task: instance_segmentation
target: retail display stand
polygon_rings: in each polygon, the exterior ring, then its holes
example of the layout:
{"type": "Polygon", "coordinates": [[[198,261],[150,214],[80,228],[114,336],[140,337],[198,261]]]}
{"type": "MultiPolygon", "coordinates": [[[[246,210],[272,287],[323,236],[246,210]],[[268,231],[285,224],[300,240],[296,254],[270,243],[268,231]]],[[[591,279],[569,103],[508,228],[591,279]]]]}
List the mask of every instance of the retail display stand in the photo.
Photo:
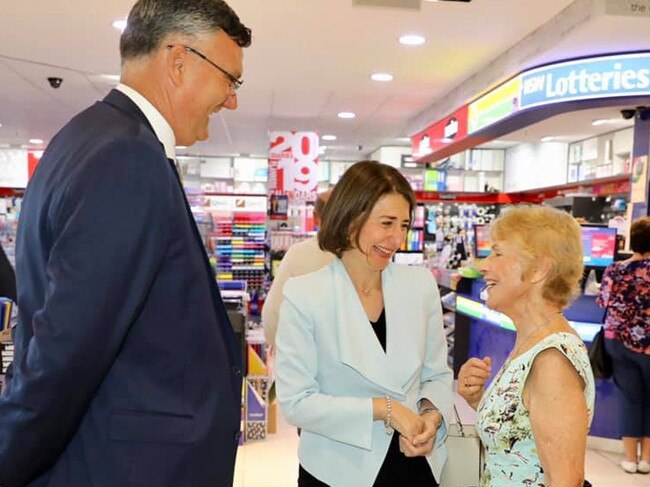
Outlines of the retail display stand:
{"type": "Polygon", "coordinates": [[[0,352],[2,359],[0,378],[0,393],[4,388],[4,381],[5,375],[9,366],[13,361],[14,353],[14,345],[12,344],[11,333],[12,325],[15,319],[15,307],[13,302],[8,298],[0,296],[0,352]]]}
{"type": "Polygon", "coordinates": [[[268,407],[270,380],[266,363],[265,343],[254,328],[251,333],[247,333],[247,372],[244,384],[244,433],[242,437],[244,442],[254,440],[262,440],[266,438],[268,430],[268,407]]]}

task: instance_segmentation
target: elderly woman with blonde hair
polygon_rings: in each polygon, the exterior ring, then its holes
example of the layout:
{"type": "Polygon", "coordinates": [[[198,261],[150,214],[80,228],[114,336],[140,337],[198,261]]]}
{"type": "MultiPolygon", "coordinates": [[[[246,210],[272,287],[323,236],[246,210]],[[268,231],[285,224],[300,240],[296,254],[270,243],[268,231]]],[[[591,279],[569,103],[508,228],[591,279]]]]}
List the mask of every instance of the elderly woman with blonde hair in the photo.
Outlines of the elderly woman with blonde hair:
{"type": "Polygon", "coordinates": [[[593,415],[594,381],[585,346],[561,312],[577,294],[583,271],[580,227],[571,216],[561,211],[541,206],[516,206],[494,221],[490,228],[491,254],[479,267],[487,285],[487,306],[506,315],[513,321],[516,331],[516,341],[511,353],[488,387],[484,387],[491,372],[491,358],[471,358],[459,369],[458,392],[478,412],[477,429],[485,449],[486,459],[481,485],[502,487],[528,485],[565,486],[582,486],[584,481],[584,462],[587,434],[593,415]]]}

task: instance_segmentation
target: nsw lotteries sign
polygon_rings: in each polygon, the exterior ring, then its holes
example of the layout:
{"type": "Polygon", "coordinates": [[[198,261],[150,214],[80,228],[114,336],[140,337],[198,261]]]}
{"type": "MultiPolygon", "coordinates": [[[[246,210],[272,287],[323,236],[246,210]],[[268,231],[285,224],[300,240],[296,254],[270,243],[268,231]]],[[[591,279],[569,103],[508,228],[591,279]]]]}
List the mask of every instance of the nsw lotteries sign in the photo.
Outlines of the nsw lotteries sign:
{"type": "Polygon", "coordinates": [[[646,95],[650,94],[650,53],[619,55],[573,61],[543,67],[522,73],[520,108],[527,108],[565,101],[611,97],[646,95]]]}
{"type": "Polygon", "coordinates": [[[315,201],[319,175],[318,159],[319,153],[319,136],[313,132],[276,131],[270,133],[268,181],[267,185],[269,195],[287,195],[295,199],[310,201],[315,201]]]}

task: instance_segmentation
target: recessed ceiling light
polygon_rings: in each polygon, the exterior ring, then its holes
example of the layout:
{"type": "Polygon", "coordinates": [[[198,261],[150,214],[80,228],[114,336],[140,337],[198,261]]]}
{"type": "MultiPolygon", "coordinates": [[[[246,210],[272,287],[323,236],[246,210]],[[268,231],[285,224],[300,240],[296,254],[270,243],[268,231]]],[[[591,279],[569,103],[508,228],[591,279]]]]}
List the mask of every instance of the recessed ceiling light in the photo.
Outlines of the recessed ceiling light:
{"type": "Polygon", "coordinates": [[[415,34],[410,34],[408,35],[404,35],[399,38],[399,43],[403,45],[414,46],[418,46],[423,44],[427,41],[424,36],[415,34]]]}
{"type": "Polygon", "coordinates": [[[338,115],[339,118],[344,119],[354,119],[356,116],[356,114],[352,112],[339,112],[338,115]]]}
{"type": "Polygon", "coordinates": [[[179,150],[183,150],[188,148],[187,146],[179,145],[180,146],[176,146],[175,149],[179,150]]]}
{"type": "Polygon", "coordinates": [[[121,19],[114,21],[112,24],[113,27],[121,31],[122,33],[125,29],[127,24],[127,20],[125,19],[121,19]]]}
{"type": "Polygon", "coordinates": [[[34,138],[33,139],[29,139],[29,143],[32,144],[38,145],[43,144],[44,141],[42,139],[38,139],[34,138]]]}
{"type": "Polygon", "coordinates": [[[593,126],[598,126],[603,125],[608,123],[610,121],[607,119],[596,119],[598,120],[594,120],[592,123],[593,126]]]}
{"type": "Polygon", "coordinates": [[[337,136],[333,135],[323,135],[321,138],[326,141],[333,141],[337,140],[337,136]]]}
{"type": "Polygon", "coordinates": [[[403,167],[408,168],[416,168],[418,167],[418,163],[414,162],[404,162],[402,165],[403,167]]]}
{"type": "Polygon", "coordinates": [[[388,73],[376,72],[378,73],[374,73],[370,76],[373,81],[388,82],[393,80],[393,75],[392,75],[388,73]]]}
{"type": "Polygon", "coordinates": [[[2,124],[0,122],[0,127],[2,127],[2,124]]]}
{"type": "Polygon", "coordinates": [[[549,142],[554,140],[556,138],[553,136],[545,136],[541,138],[541,142],[549,142]]]}

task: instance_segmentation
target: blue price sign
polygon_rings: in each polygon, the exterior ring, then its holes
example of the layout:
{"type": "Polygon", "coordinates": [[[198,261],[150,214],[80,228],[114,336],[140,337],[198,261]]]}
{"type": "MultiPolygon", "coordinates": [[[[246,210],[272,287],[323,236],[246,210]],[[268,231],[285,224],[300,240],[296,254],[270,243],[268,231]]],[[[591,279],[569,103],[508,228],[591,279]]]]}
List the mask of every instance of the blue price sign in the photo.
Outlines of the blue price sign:
{"type": "Polygon", "coordinates": [[[573,100],[640,95],[650,95],[650,53],[609,56],[565,62],[535,69],[522,73],[520,109],[573,100]]]}

